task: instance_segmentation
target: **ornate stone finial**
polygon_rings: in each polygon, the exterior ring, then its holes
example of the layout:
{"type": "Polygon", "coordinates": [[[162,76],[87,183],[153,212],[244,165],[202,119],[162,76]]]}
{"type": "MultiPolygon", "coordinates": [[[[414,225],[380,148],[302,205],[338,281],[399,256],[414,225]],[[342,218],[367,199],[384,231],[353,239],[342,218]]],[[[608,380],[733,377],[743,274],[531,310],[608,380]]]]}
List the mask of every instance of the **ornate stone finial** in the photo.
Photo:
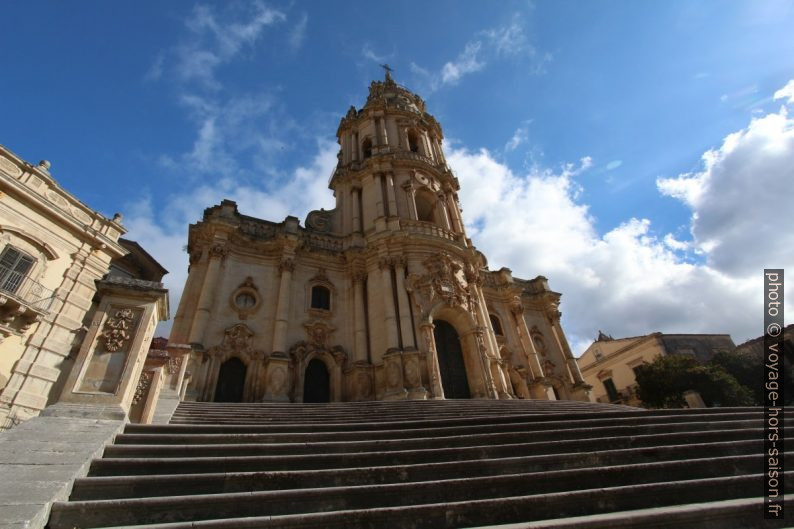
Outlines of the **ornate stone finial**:
{"type": "Polygon", "coordinates": [[[117,212],[117,213],[114,214],[112,221],[116,223],[121,224],[122,220],[123,220],[123,216],[122,214],[117,212]]]}
{"type": "Polygon", "coordinates": [[[51,162],[47,160],[41,160],[38,165],[39,168],[47,172],[49,172],[49,171],[51,167],[51,162]]]}
{"type": "Polygon", "coordinates": [[[384,69],[385,73],[385,81],[388,82],[393,82],[393,80],[391,76],[391,72],[394,70],[387,64],[381,64],[380,66],[384,69]]]}

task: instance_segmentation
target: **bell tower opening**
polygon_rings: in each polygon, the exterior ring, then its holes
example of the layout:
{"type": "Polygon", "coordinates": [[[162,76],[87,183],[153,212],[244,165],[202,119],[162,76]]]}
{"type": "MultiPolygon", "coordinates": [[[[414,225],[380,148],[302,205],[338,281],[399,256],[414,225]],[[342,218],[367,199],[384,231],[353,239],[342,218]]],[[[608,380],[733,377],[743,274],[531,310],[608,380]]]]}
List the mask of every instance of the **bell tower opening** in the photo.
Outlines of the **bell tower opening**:
{"type": "Polygon", "coordinates": [[[428,192],[421,190],[416,193],[415,199],[417,216],[417,220],[421,221],[434,223],[436,222],[435,215],[435,204],[434,197],[428,192]]]}
{"type": "Polygon", "coordinates": [[[419,151],[418,134],[413,130],[409,130],[407,136],[408,140],[409,150],[414,153],[418,153],[419,151]]]}
{"type": "Polygon", "coordinates": [[[466,399],[471,398],[464,360],[459,335],[452,325],[442,320],[434,320],[434,336],[444,396],[448,399],[466,399]]]}
{"type": "Polygon", "coordinates": [[[246,372],[247,370],[245,365],[238,357],[232,357],[223,363],[220,367],[214,401],[217,402],[240,402],[242,401],[246,372]]]}
{"type": "Polygon", "coordinates": [[[305,370],[303,392],[303,403],[325,403],[330,402],[330,376],[327,368],[324,362],[314,357],[308,364],[305,370]]]}

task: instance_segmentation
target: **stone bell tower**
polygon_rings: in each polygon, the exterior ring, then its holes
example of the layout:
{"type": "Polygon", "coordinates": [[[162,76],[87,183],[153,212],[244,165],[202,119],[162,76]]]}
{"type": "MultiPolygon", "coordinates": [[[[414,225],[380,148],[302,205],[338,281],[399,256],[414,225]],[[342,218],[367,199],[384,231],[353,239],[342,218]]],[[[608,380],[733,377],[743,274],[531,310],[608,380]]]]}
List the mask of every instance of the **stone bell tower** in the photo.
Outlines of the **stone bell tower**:
{"type": "Polygon", "coordinates": [[[293,216],[278,224],[241,215],[231,200],[206,210],[202,221],[190,227],[191,270],[172,330],[171,343],[189,343],[193,349],[187,398],[202,400],[237,400],[328,401],[446,398],[524,398],[588,400],[588,392],[560,326],[559,294],[551,291],[542,275],[529,281],[513,278],[509,270],[488,271],[486,259],[466,236],[458,199],[459,183],[443,157],[443,131],[420,97],[396,83],[387,70],[385,80],[372,82],[363,108],[351,107],[338,125],[339,159],[329,183],[337,201],[335,209],[311,211],[302,228],[293,216]]]}

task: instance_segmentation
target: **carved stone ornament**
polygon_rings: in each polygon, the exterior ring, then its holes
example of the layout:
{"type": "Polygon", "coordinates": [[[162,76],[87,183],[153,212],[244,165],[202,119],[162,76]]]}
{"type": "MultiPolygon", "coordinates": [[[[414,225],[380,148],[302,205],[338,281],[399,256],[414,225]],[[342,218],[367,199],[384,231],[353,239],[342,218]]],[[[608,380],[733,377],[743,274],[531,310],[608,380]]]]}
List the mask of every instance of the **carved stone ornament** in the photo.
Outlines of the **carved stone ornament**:
{"type": "Polygon", "coordinates": [[[211,258],[218,258],[222,259],[226,257],[229,251],[227,247],[220,243],[216,243],[210,247],[208,253],[211,258]]]}
{"type": "Polygon", "coordinates": [[[455,307],[459,306],[467,310],[471,309],[475,302],[464,274],[462,265],[445,254],[427,258],[423,263],[427,273],[423,275],[413,273],[409,275],[406,282],[408,291],[414,293],[414,300],[420,309],[427,310],[439,299],[443,300],[447,305],[455,307]]]}
{"type": "Polygon", "coordinates": [[[128,341],[131,337],[130,331],[135,317],[135,313],[132,309],[126,308],[116,311],[113,317],[109,318],[106,322],[101,336],[104,340],[105,350],[112,352],[117,351],[123,347],[126,341],[128,341]]]}
{"type": "Polygon", "coordinates": [[[543,364],[543,371],[545,376],[548,377],[552,376],[554,373],[554,369],[557,365],[549,360],[546,360],[543,364]]]}
{"type": "Polygon", "coordinates": [[[309,213],[306,220],[306,226],[315,231],[322,233],[327,233],[331,231],[333,210],[329,211],[322,209],[318,210],[314,210],[309,213]]]}
{"type": "Polygon", "coordinates": [[[301,363],[312,354],[319,356],[330,355],[334,360],[337,365],[342,366],[347,362],[348,356],[343,347],[339,345],[337,345],[329,349],[323,346],[319,346],[314,343],[303,341],[299,341],[290,348],[289,354],[293,362],[297,363],[301,363]]]}
{"type": "Polygon", "coordinates": [[[132,401],[132,404],[137,404],[141,402],[148,392],[152,382],[153,381],[154,371],[143,371],[140,376],[132,401]]]}
{"type": "Polygon", "coordinates": [[[230,353],[242,353],[250,356],[254,353],[252,350],[252,344],[254,332],[244,324],[240,323],[226,329],[221,345],[212,347],[208,352],[213,355],[220,356],[230,353]]]}
{"type": "Polygon", "coordinates": [[[284,258],[279,264],[279,268],[280,272],[290,272],[290,273],[294,271],[295,265],[294,259],[290,258],[284,258]]]}
{"type": "Polygon", "coordinates": [[[334,332],[335,328],[326,322],[315,320],[304,324],[308,339],[308,342],[319,348],[326,349],[328,346],[328,342],[331,334],[334,332]]]}
{"type": "Polygon", "coordinates": [[[172,375],[178,373],[181,367],[182,363],[182,355],[178,355],[170,357],[166,365],[167,371],[169,375],[172,375]]]}

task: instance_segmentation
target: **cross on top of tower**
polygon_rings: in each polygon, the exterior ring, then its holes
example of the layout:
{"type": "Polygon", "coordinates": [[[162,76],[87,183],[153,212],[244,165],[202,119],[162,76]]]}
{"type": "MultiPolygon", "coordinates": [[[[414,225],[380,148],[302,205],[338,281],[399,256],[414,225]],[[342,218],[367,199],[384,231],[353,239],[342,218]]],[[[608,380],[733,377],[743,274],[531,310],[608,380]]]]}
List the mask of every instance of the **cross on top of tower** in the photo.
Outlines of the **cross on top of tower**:
{"type": "Polygon", "coordinates": [[[394,70],[387,64],[383,64],[379,65],[385,70],[385,77],[386,81],[390,81],[392,80],[391,76],[391,72],[394,70]]]}

